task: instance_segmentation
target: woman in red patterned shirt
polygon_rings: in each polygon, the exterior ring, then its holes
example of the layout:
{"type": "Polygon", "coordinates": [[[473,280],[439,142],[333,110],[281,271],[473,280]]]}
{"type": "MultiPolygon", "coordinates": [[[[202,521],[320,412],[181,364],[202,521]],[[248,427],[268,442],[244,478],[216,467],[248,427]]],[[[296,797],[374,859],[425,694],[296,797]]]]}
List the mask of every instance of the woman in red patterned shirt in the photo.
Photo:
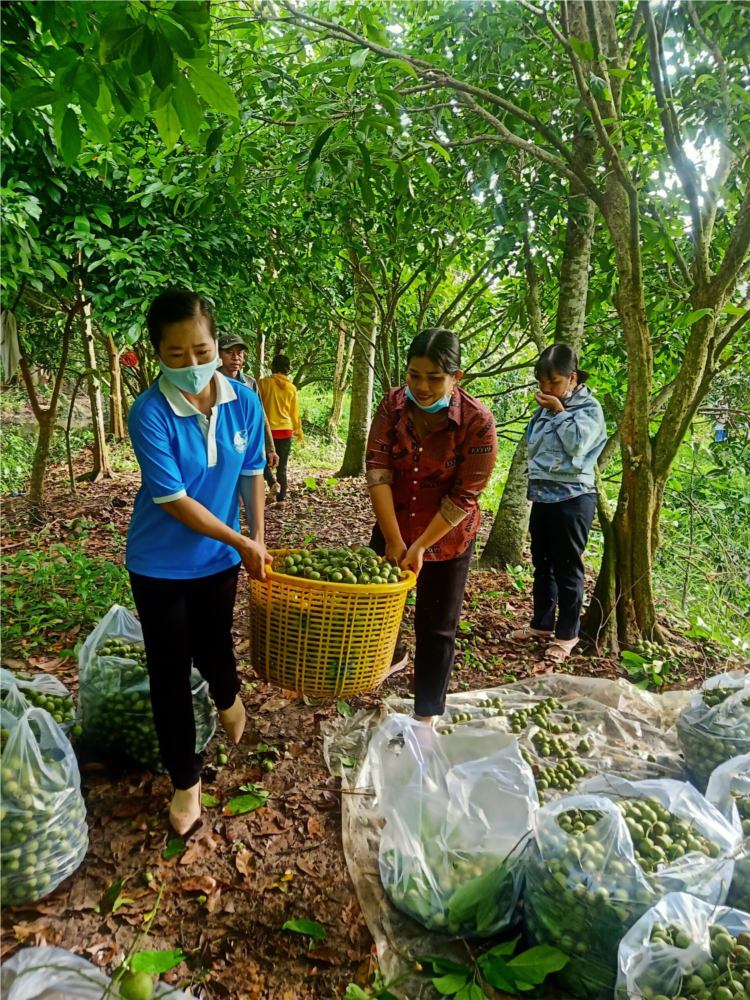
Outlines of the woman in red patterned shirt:
{"type": "MultiPolygon", "coordinates": [[[[377,521],[370,545],[393,563],[418,574],[414,627],[416,636],[415,671],[415,718],[427,722],[442,714],[455,656],[455,637],[480,518],[478,499],[488,481],[496,461],[497,447],[494,418],[487,408],[457,385],[462,375],[460,341],[451,331],[431,328],[415,338],[408,351],[405,387],[389,390],[378,408],[368,437],[367,480],[377,521]]],[[[406,658],[403,649],[393,659],[406,658]]]]}

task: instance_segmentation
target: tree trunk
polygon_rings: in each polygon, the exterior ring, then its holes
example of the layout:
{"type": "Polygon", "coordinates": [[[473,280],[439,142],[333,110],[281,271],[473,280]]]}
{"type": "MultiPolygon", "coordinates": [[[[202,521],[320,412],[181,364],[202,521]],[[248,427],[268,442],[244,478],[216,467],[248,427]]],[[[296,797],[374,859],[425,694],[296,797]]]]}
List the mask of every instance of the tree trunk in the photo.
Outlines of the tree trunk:
{"type": "Polygon", "coordinates": [[[104,414],[95,348],[95,342],[91,320],[91,307],[88,303],[83,306],[83,313],[80,322],[84,354],[84,363],[87,370],[87,382],[94,438],[93,449],[93,470],[80,478],[96,482],[103,478],[113,478],[106,438],[104,414]]]}
{"type": "Polygon", "coordinates": [[[501,569],[506,567],[519,565],[523,560],[523,549],[527,531],[530,513],[530,505],[527,499],[527,458],[526,439],[525,434],[516,448],[505,484],[501,501],[489,536],[481,557],[481,565],[501,569]]]}
{"type": "Polygon", "coordinates": [[[367,439],[370,425],[373,391],[373,379],[376,344],[376,305],[369,286],[361,275],[363,265],[358,261],[354,252],[350,251],[355,266],[356,324],[356,342],[353,353],[350,417],[345,455],[337,477],[351,477],[364,475],[367,439]]]}
{"type": "MultiPolygon", "coordinates": [[[[569,344],[575,351],[580,351],[583,335],[588,284],[588,271],[594,226],[595,205],[587,198],[583,198],[571,187],[565,244],[562,262],[554,341],[569,344]]],[[[520,564],[529,523],[530,504],[526,497],[528,479],[527,466],[526,439],[524,435],[515,452],[492,529],[481,559],[482,566],[497,568],[520,564]]],[[[526,268],[528,282],[527,309],[532,334],[540,352],[543,346],[542,318],[539,303],[538,276],[529,257],[526,268]]]]}
{"type": "Polygon", "coordinates": [[[38,421],[38,436],[32,462],[29,490],[29,501],[35,507],[41,507],[44,497],[44,488],[52,435],[55,425],[54,415],[47,409],[38,421]]]}
{"type": "Polygon", "coordinates": [[[638,232],[633,233],[634,222],[626,192],[613,179],[608,188],[608,197],[604,210],[614,246],[620,282],[614,301],[622,328],[628,355],[628,388],[620,426],[623,476],[611,533],[606,534],[603,560],[608,567],[614,564],[615,586],[605,579],[595,592],[595,598],[584,617],[583,628],[587,635],[596,635],[603,622],[609,622],[616,616],[618,643],[632,646],[638,636],[661,639],[657,626],[651,571],[664,481],[659,484],[653,470],[653,451],[650,429],[653,359],[640,270],[640,255],[632,250],[639,245],[638,232]]]}
{"type": "Polygon", "coordinates": [[[581,627],[581,636],[594,644],[599,655],[606,649],[615,654],[619,651],[617,621],[615,612],[616,604],[616,563],[617,541],[614,528],[614,510],[607,497],[599,468],[596,472],[599,524],[603,537],[603,550],[601,566],[590,604],[585,613],[581,627]]]}
{"type": "Polygon", "coordinates": [[[263,377],[263,372],[265,361],[265,335],[262,331],[257,331],[257,337],[255,343],[255,358],[254,375],[257,381],[263,377]]]}
{"type": "Polygon", "coordinates": [[[109,432],[117,442],[125,439],[125,427],[123,413],[123,391],[120,362],[120,354],[115,345],[112,335],[110,334],[107,339],[106,345],[109,363],[110,383],[110,421],[109,432]]]}
{"type": "Polygon", "coordinates": [[[344,323],[339,321],[336,363],[333,381],[333,400],[331,410],[327,422],[327,434],[330,439],[338,436],[338,430],[342,415],[344,398],[354,343],[354,337],[349,334],[344,323]]]}
{"type": "Polygon", "coordinates": [[[147,355],[145,345],[139,341],[135,346],[135,351],[138,358],[138,364],[136,371],[140,392],[144,392],[150,387],[151,381],[147,355]]]}
{"type": "Polygon", "coordinates": [[[41,407],[26,356],[22,352],[20,362],[22,375],[39,428],[37,443],[32,462],[29,490],[29,500],[33,508],[41,509],[44,498],[44,488],[52,436],[55,426],[63,380],[65,375],[69,350],[71,331],[75,316],[80,307],[80,302],[76,301],[68,310],[64,329],[60,363],[56,375],[49,406],[45,409],[41,407]]]}

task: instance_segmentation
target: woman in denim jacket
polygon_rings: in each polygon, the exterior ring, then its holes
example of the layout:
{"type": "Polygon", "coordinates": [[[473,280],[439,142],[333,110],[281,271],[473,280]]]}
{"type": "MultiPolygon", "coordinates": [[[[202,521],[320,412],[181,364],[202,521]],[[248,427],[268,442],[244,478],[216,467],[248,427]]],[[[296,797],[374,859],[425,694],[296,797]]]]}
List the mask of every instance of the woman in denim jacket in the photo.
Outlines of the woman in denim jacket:
{"type": "Polygon", "coordinates": [[[528,498],[532,503],[530,520],[531,552],[534,569],[533,597],[534,613],[530,626],[515,630],[508,637],[517,641],[554,637],[546,653],[555,660],[565,660],[577,643],[584,592],[584,567],[582,557],[596,510],[595,466],[608,437],[602,407],[584,384],[589,374],[579,370],[577,354],[565,344],[555,344],[542,353],[534,370],[540,389],[534,396],[539,405],[527,428],[528,469],[529,473],[528,498]]]}

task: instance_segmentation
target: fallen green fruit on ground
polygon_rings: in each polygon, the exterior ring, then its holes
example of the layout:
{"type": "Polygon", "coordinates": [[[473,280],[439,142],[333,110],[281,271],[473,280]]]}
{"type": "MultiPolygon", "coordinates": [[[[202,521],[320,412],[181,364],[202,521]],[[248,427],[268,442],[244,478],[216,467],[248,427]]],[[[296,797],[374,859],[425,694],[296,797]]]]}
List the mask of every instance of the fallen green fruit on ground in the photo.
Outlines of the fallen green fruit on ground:
{"type": "Polygon", "coordinates": [[[150,1000],[153,993],[153,982],[151,976],[143,971],[127,971],[118,984],[119,993],[123,1000],[150,1000]]]}

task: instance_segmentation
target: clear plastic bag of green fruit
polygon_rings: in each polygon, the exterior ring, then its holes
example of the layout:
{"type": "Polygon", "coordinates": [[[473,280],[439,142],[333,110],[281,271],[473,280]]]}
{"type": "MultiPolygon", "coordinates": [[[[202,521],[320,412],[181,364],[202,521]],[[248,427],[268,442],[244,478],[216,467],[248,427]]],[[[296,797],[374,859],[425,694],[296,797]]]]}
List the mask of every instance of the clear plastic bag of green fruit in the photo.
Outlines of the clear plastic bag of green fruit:
{"type": "Polygon", "coordinates": [[[750,752],[750,676],[738,670],[712,676],[705,681],[700,691],[691,693],[691,704],[680,713],[677,722],[677,732],[687,766],[699,788],[705,789],[714,769],[727,760],[750,752]]]}
{"type": "MultiPolygon", "coordinates": [[[[87,638],[79,655],[79,689],[78,716],[84,744],[94,752],[132,761],[157,771],[163,769],[153,719],[148,672],[140,622],[126,609],[115,604],[87,638]]],[[[196,730],[196,752],[202,751],[214,733],[216,722],[216,715],[208,695],[208,684],[194,667],[190,675],[196,730]]]]}
{"type": "Polygon", "coordinates": [[[582,792],[612,797],[623,812],[634,847],[634,856],[659,896],[672,892],[687,892],[716,905],[724,904],[732,880],[735,858],[741,846],[741,832],[737,824],[725,818],[692,784],[671,779],[650,779],[632,782],[615,775],[599,775],[582,783],[582,792]]]}
{"type": "Polygon", "coordinates": [[[31,674],[15,674],[4,668],[0,668],[0,700],[4,702],[9,691],[14,688],[21,692],[29,706],[43,708],[51,714],[55,722],[62,728],[65,733],[69,733],[75,724],[75,708],[73,700],[65,686],[58,679],[47,673],[31,674]]]}
{"type": "Polygon", "coordinates": [[[381,880],[394,905],[426,927],[462,937],[489,937],[515,921],[522,879],[521,854],[528,839],[538,800],[531,769],[521,756],[516,739],[495,730],[474,730],[466,728],[445,736],[405,715],[389,715],[373,737],[368,752],[380,815],[385,821],[378,852],[381,880]]]}
{"type": "Polygon", "coordinates": [[[685,893],[672,893],[665,896],[630,928],[619,946],[616,1000],[733,1000],[746,997],[750,981],[750,916],[741,910],[714,906],[685,893]]]}
{"type": "Polygon", "coordinates": [[[192,1000],[187,993],[142,972],[137,972],[121,977],[115,982],[101,970],[80,956],[57,947],[27,947],[5,960],[0,971],[0,982],[3,1000],[129,1000],[147,998],[151,1000],[192,1000]]]}
{"type": "Polygon", "coordinates": [[[36,901],[51,892],[80,865],[89,844],[85,805],[80,790],[80,774],[72,747],[59,726],[45,710],[31,706],[18,718],[4,708],[0,712],[2,732],[0,763],[2,778],[2,805],[0,809],[0,892],[4,904],[23,904],[36,901]]]}
{"type": "Polygon", "coordinates": [[[541,808],[535,819],[535,836],[526,860],[526,881],[524,893],[524,913],[528,934],[535,943],[556,946],[571,958],[557,977],[562,988],[573,996],[585,998],[611,995],[616,976],[617,949],[624,932],[654,903],[655,895],[649,880],[636,861],[631,837],[623,814],[614,802],[603,796],[588,794],[560,799],[541,808]]]}
{"type": "Polygon", "coordinates": [[[564,988],[577,997],[606,996],[615,985],[617,948],[622,935],[654,902],[669,892],[687,891],[717,906],[724,902],[733,873],[733,855],[739,847],[739,832],[693,786],[666,778],[632,782],[610,774],[589,779],[581,787],[582,795],[558,800],[537,814],[537,852],[532,854],[527,871],[525,905],[529,929],[537,942],[553,944],[572,957],[558,977],[564,988]]]}
{"type": "Polygon", "coordinates": [[[750,913],[750,754],[744,754],[727,761],[715,769],[710,778],[705,798],[719,810],[728,821],[741,829],[742,845],[735,857],[734,872],[726,904],[750,913]]]}

